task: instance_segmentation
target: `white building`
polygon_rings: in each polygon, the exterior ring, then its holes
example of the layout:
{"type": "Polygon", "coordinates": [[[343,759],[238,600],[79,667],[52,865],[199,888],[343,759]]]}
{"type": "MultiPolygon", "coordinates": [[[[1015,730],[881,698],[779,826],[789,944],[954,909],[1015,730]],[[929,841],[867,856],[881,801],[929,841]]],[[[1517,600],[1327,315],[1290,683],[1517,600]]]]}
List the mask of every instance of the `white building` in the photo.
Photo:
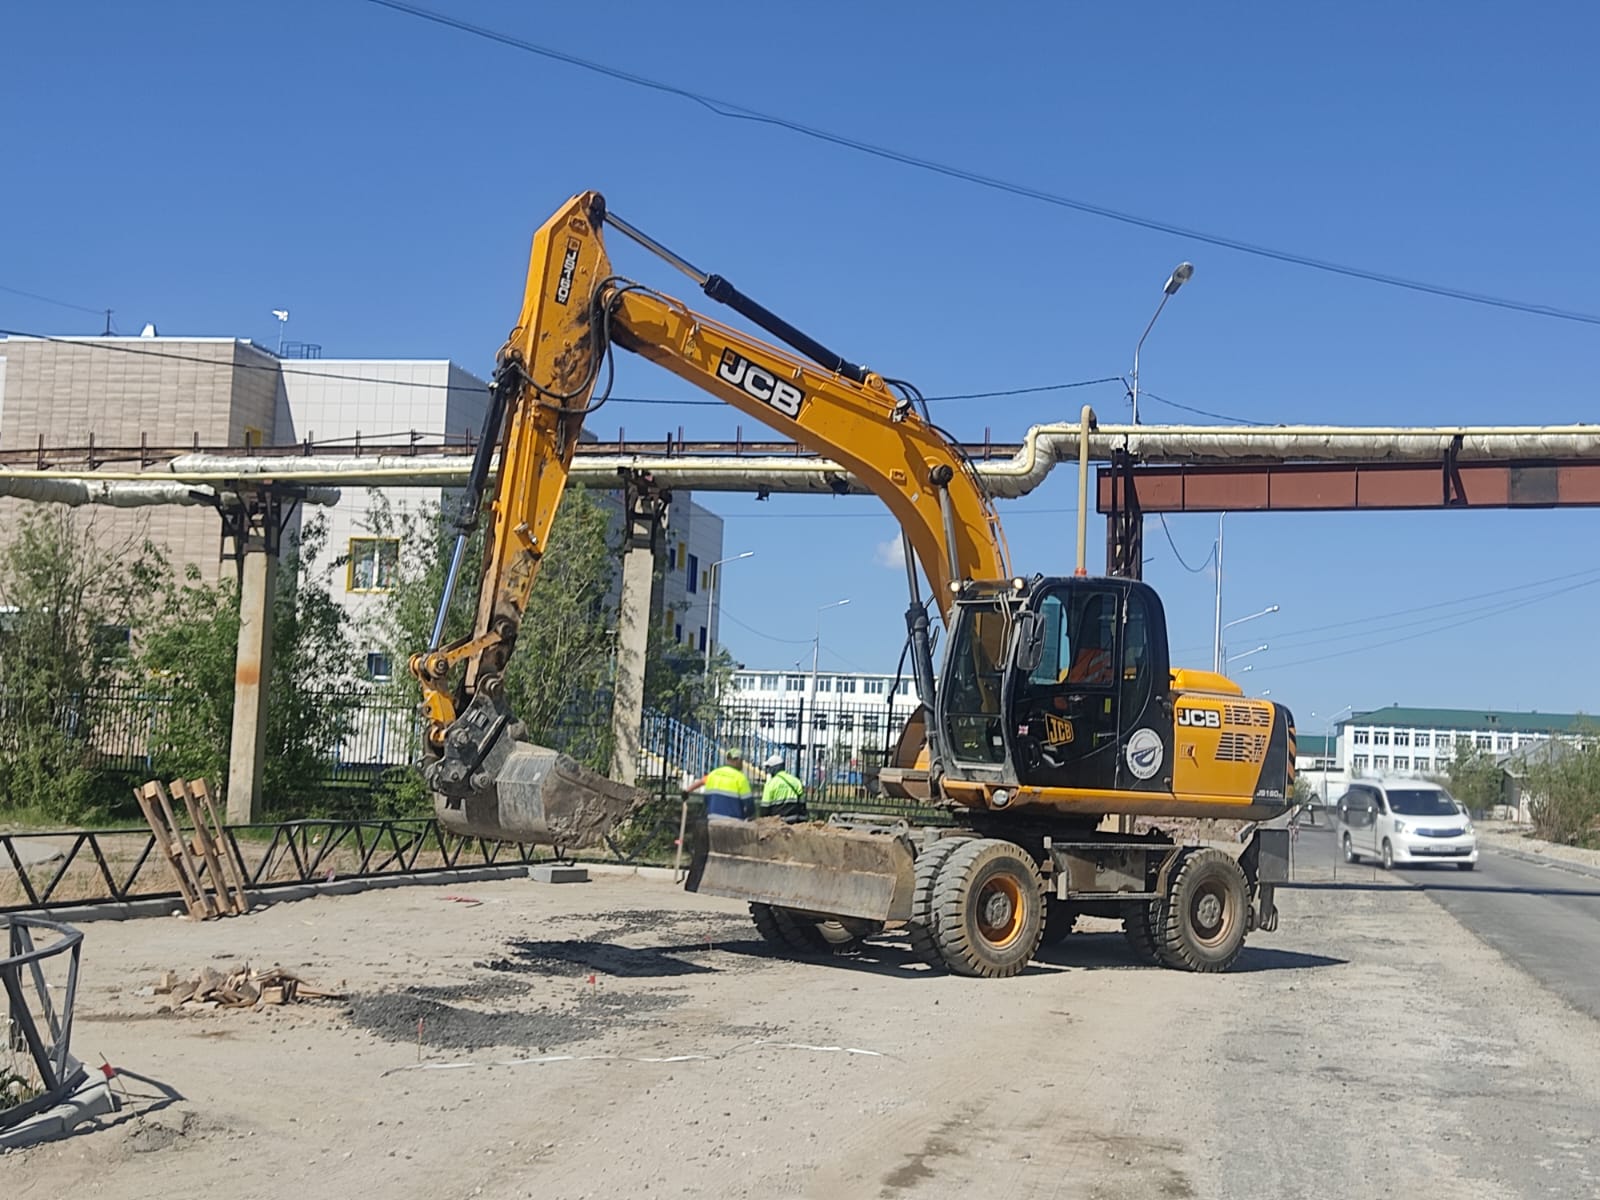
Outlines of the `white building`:
{"type": "MultiPolygon", "coordinates": [[[[712,594],[711,579],[712,565],[723,557],[723,519],[693,501],[687,493],[676,492],[669,506],[658,589],[654,601],[662,619],[664,632],[674,641],[704,654],[708,645],[720,645],[718,626],[721,589],[712,594]]],[[[616,530],[620,537],[621,505],[618,501],[616,530]]]]}
{"type": "Polygon", "coordinates": [[[1541,741],[1578,734],[1587,720],[1577,714],[1393,707],[1353,714],[1339,723],[1336,752],[1337,766],[1351,778],[1367,775],[1400,774],[1429,775],[1446,774],[1460,746],[1492,756],[1504,755],[1541,741]]]}
{"type": "Polygon", "coordinates": [[[723,699],[724,718],[733,727],[746,726],[759,738],[807,753],[807,764],[824,757],[834,769],[881,764],[881,754],[921,703],[908,673],[898,681],[889,674],[818,672],[812,691],[812,677],[806,670],[741,670],[733,676],[731,692],[723,699]]]}
{"type": "MultiPolygon", "coordinates": [[[[487,400],[487,383],[449,360],[321,359],[283,362],[282,382],[289,427],[277,429],[277,443],[313,442],[320,446],[339,445],[357,454],[361,445],[455,446],[462,452],[481,435],[487,400]]],[[[325,569],[330,561],[344,557],[346,565],[330,585],[336,599],[351,613],[357,631],[391,584],[399,554],[399,539],[377,530],[371,518],[375,507],[416,510],[428,503],[452,504],[456,492],[438,488],[407,487],[382,489],[344,488],[339,503],[325,511],[330,536],[319,560],[306,564],[314,571],[325,569]]],[[[370,677],[388,678],[394,665],[374,646],[362,646],[370,677]]]]}

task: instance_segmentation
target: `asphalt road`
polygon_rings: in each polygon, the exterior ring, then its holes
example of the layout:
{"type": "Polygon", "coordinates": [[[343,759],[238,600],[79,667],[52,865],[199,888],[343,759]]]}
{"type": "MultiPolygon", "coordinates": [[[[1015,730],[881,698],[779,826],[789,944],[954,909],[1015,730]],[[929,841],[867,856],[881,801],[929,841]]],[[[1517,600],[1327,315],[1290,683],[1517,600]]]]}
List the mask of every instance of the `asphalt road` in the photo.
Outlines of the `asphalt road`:
{"type": "Polygon", "coordinates": [[[1454,864],[1407,866],[1388,872],[1364,863],[1354,868],[1335,859],[1337,848],[1332,832],[1323,824],[1314,829],[1301,828],[1296,847],[1297,859],[1315,878],[1328,879],[1330,887],[1412,886],[1422,891],[1486,943],[1578,1009],[1600,1020],[1600,876],[1531,862],[1481,847],[1478,867],[1472,872],[1459,871],[1454,864]]]}

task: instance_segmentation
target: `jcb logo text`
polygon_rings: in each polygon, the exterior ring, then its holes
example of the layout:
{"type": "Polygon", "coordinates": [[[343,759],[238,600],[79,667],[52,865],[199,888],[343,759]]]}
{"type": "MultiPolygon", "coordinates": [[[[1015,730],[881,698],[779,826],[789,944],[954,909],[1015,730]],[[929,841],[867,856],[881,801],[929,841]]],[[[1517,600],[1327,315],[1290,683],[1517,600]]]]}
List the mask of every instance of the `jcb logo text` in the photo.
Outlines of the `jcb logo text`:
{"type": "Polygon", "coordinates": [[[784,416],[797,419],[806,396],[800,389],[785,381],[777,378],[773,373],[751,362],[731,350],[724,350],[717,371],[718,377],[728,383],[738,387],[752,397],[768,405],[784,416]]]}
{"type": "Polygon", "coordinates": [[[1220,714],[1215,710],[1191,708],[1178,710],[1176,717],[1176,722],[1178,726],[1206,728],[1220,728],[1221,722],[1220,714]]]}

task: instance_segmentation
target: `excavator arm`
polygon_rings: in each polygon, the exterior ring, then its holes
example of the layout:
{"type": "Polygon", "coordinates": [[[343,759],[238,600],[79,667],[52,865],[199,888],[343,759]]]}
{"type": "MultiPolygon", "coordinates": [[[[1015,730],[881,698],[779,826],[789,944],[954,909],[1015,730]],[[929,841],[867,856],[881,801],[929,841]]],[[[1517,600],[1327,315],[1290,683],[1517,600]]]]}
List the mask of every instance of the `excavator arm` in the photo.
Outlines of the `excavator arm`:
{"type": "MultiPolygon", "coordinates": [[[[640,799],[639,794],[525,741],[526,731],[504,705],[503,681],[587,412],[613,344],[644,356],[813,451],[844,466],[890,508],[932,587],[934,603],[947,618],[961,580],[1004,580],[1010,573],[1000,524],[980,483],[953,443],[875,372],[843,360],[719,278],[704,274],[606,211],[603,197],[590,191],[571,199],[535,235],[520,319],[499,354],[485,427],[461,508],[456,544],[431,644],[409,664],[422,689],[426,728],[423,768],[446,824],[465,832],[579,846],[595,839],[640,799]],[[673,298],[612,275],[602,231],[608,222],[693,277],[709,297],[727,304],[808,356],[791,353],[703,316],[673,298]],[[442,645],[445,618],[485,496],[496,449],[500,465],[490,497],[491,528],[473,628],[464,638],[442,645]]],[[[925,611],[914,601],[908,616],[913,638],[926,636],[925,611]]],[[[915,567],[907,560],[914,598],[915,567]]]]}

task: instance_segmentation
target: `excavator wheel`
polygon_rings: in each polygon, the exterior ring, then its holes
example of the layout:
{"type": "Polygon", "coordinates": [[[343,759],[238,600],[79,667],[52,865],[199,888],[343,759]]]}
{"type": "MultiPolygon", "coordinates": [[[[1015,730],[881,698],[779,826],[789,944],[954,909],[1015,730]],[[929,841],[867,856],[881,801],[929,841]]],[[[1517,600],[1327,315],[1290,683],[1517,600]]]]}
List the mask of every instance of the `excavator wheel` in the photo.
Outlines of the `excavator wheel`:
{"type": "Polygon", "coordinates": [[[1053,946],[1062,943],[1072,933],[1079,912],[1067,902],[1052,895],[1047,897],[1046,916],[1043,933],[1040,940],[1041,946],[1053,946]]]}
{"type": "Polygon", "coordinates": [[[1159,954],[1163,963],[1174,968],[1203,973],[1220,973],[1230,968],[1243,948],[1248,921],[1249,885],[1241,867],[1233,857],[1214,847],[1188,851],[1176,866],[1165,901],[1152,906],[1162,919],[1156,929],[1159,954]]]}
{"type": "Polygon", "coordinates": [[[936,940],[936,911],[934,901],[936,883],[940,870],[953,852],[965,843],[960,838],[947,838],[935,842],[916,856],[911,918],[907,928],[912,951],[918,960],[932,967],[939,968],[945,965],[936,940]]]}
{"type": "Polygon", "coordinates": [[[1125,938],[1139,960],[1148,965],[1161,965],[1162,961],[1159,951],[1157,935],[1158,918],[1157,913],[1161,908],[1161,901],[1147,902],[1133,902],[1126,911],[1123,920],[1125,938]]]}
{"type": "Polygon", "coordinates": [[[778,922],[774,907],[765,903],[750,902],[749,909],[752,919],[758,933],[764,942],[778,951],[788,951],[792,949],[783,929],[778,922]]]}
{"type": "Polygon", "coordinates": [[[973,977],[1002,978],[1018,975],[1033,957],[1043,930],[1045,901],[1041,876],[1033,858],[1019,846],[999,839],[977,839],[963,843],[940,867],[934,889],[935,939],[945,964],[955,973],[973,977]]]}

